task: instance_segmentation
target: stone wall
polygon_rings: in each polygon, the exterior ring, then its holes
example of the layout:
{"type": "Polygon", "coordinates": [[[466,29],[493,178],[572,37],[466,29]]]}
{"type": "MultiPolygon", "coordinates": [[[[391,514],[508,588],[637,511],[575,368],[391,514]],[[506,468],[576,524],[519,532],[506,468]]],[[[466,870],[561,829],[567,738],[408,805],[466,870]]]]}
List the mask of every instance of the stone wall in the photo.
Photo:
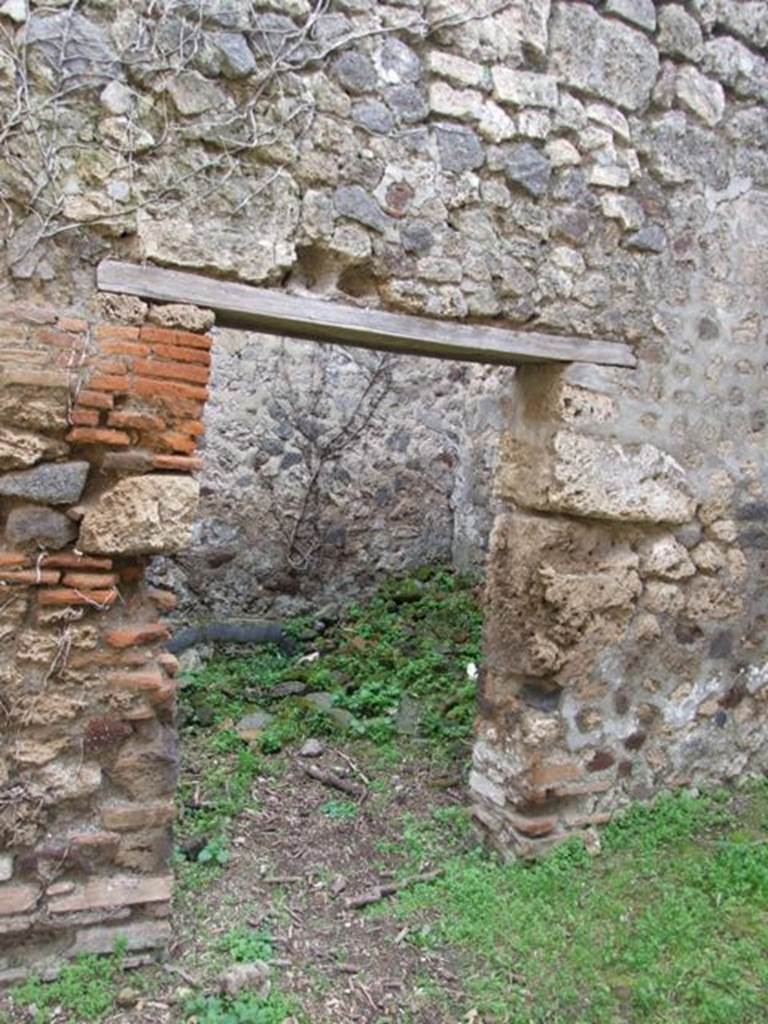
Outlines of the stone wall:
{"type": "MultiPolygon", "coordinates": [[[[589,829],[627,800],[690,781],[697,785],[764,770],[766,596],[760,586],[766,547],[766,289],[768,285],[768,71],[765,3],[728,0],[653,3],[648,0],[468,0],[462,6],[442,0],[338,0],[320,13],[305,0],[167,0],[126,5],[119,0],[83,0],[75,9],[15,2],[3,6],[0,48],[0,185],[7,236],[0,271],[3,296],[91,309],[97,260],[108,255],[180,266],[273,287],[427,315],[629,341],[638,353],[637,370],[523,370],[509,387],[497,518],[488,567],[488,641],[472,787],[478,815],[505,851],[538,849],[578,828],[589,829]]],[[[40,435],[26,457],[60,461],[66,432],[60,417],[52,428],[13,426],[40,435]]],[[[187,458],[165,425],[144,431],[158,457],[187,458]]],[[[455,495],[471,487],[477,462],[464,461],[455,495]]],[[[75,426],[134,435],[104,417],[75,426]]],[[[466,442],[473,453],[486,447],[479,431],[466,442]]],[[[47,667],[16,675],[43,683],[47,667]]],[[[75,710],[71,729],[87,720],[75,710]]]]}
{"type": "Polygon", "coordinates": [[[388,575],[437,560],[481,572],[492,522],[491,487],[500,427],[499,399],[513,372],[423,358],[389,355],[216,328],[212,358],[211,398],[206,407],[200,514],[190,545],[179,555],[155,562],[152,577],[173,588],[179,599],[176,619],[190,621],[265,615],[279,617],[361,597],[388,575]]]}
{"type": "Polygon", "coordinates": [[[161,310],[159,323],[95,323],[22,304],[0,310],[0,788],[0,984],[22,977],[31,968],[44,974],[54,971],[62,956],[111,951],[118,934],[126,939],[129,955],[164,944],[169,935],[171,825],[177,761],[174,719],[176,660],[162,648],[170,633],[161,619],[176,603],[172,592],[147,586],[143,574],[150,555],[179,549],[188,542],[196,513],[198,485],[188,473],[200,464],[195,452],[207,389],[210,336],[174,327],[174,310],[161,310]]]}

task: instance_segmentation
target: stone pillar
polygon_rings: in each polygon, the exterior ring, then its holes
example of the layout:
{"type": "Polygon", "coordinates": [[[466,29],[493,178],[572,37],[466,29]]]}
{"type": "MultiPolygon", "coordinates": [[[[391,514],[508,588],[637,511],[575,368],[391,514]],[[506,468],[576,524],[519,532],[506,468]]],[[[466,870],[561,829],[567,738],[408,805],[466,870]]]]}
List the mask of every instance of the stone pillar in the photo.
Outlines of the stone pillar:
{"type": "Polygon", "coordinates": [[[495,520],[488,566],[486,657],[471,785],[475,812],[505,853],[531,855],[579,829],[596,839],[593,828],[629,799],[643,799],[672,786],[718,782],[741,773],[765,770],[765,674],[749,654],[750,605],[758,578],[749,579],[734,527],[722,503],[711,493],[697,504],[682,466],[659,448],[641,441],[620,408],[630,372],[573,366],[520,369],[511,393],[496,489],[504,507],[495,520]],[[740,657],[735,657],[735,642],[746,641],[740,657]]]}
{"type": "Polygon", "coordinates": [[[150,555],[179,550],[189,541],[199,489],[191,473],[200,466],[196,451],[207,392],[211,339],[202,329],[179,329],[193,313],[192,327],[210,326],[213,316],[170,306],[151,312],[141,302],[119,299],[111,303],[122,321],[97,323],[22,306],[0,311],[0,661],[0,982],[13,982],[30,971],[54,975],[62,958],[83,952],[111,952],[118,936],[125,939],[131,957],[164,944],[169,934],[171,829],[177,762],[174,718],[176,661],[162,648],[168,633],[161,616],[174,606],[173,594],[146,586],[143,571],[150,555]]]}

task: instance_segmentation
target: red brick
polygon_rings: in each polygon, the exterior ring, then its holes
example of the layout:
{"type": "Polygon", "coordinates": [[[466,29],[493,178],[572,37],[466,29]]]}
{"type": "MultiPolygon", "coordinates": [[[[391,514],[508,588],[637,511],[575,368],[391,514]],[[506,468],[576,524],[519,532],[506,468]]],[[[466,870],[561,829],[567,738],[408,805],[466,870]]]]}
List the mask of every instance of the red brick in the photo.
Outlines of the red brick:
{"type": "Polygon", "coordinates": [[[79,333],[86,331],[89,325],[87,320],[73,317],[60,317],[57,324],[58,328],[64,331],[69,331],[79,333]]]}
{"type": "Polygon", "coordinates": [[[78,405],[103,409],[112,409],[114,402],[113,396],[110,394],[86,389],[79,392],[76,400],[78,405]]]}
{"type": "Polygon", "coordinates": [[[163,447],[167,448],[173,451],[188,454],[195,452],[197,445],[196,441],[192,438],[181,433],[169,431],[160,435],[159,440],[163,447]]]}
{"type": "Polygon", "coordinates": [[[96,372],[89,380],[89,388],[94,390],[121,393],[127,393],[130,389],[130,379],[127,375],[105,374],[96,372]]]}
{"type": "Polygon", "coordinates": [[[173,361],[196,363],[205,366],[210,366],[211,360],[210,354],[207,350],[192,348],[182,348],[182,347],[157,344],[152,347],[156,356],[173,361]]]}
{"type": "Polygon", "coordinates": [[[67,588],[58,589],[44,590],[39,591],[39,601],[41,605],[48,606],[84,605],[95,606],[105,606],[113,604],[118,598],[117,590],[83,591],[67,588]]]}
{"type": "Polygon", "coordinates": [[[135,905],[143,903],[164,902],[170,899],[172,888],[172,876],[143,877],[133,875],[104,878],[92,878],[76,889],[72,894],[48,901],[48,910],[54,914],[75,912],[84,910],[135,905]]]}
{"type": "Polygon", "coordinates": [[[184,381],[190,383],[207,384],[210,374],[209,368],[187,363],[167,362],[159,360],[135,360],[134,371],[141,376],[184,381]]]}
{"type": "Polygon", "coordinates": [[[518,814],[510,813],[504,816],[514,828],[525,835],[532,837],[536,837],[546,835],[552,832],[556,827],[559,819],[555,816],[537,817],[529,817],[518,814]]]}
{"type": "Polygon", "coordinates": [[[132,357],[147,358],[151,353],[151,349],[148,345],[132,341],[118,341],[120,340],[108,341],[105,340],[100,343],[100,351],[105,354],[122,355],[132,357]]]}
{"type": "Polygon", "coordinates": [[[99,423],[99,411],[94,409],[74,409],[70,411],[69,418],[70,423],[75,426],[97,426],[99,423]]]}
{"type": "Polygon", "coordinates": [[[168,824],[173,821],[175,814],[173,802],[163,801],[156,801],[143,804],[116,803],[103,806],[100,815],[102,825],[107,829],[118,831],[127,831],[144,828],[158,827],[168,824]]]}
{"type": "Polygon", "coordinates": [[[579,764],[572,762],[556,763],[548,765],[537,765],[533,767],[530,776],[530,784],[537,788],[550,786],[577,779],[582,775],[582,770],[579,764]]]}
{"type": "Polygon", "coordinates": [[[97,570],[110,571],[113,565],[112,558],[100,558],[77,554],[73,552],[44,555],[40,564],[53,568],[77,568],[85,570],[97,570]]]}
{"type": "Polygon", "coordinates": [[[26,555],[18,553],[7,552],[7,553],[0,552],[0,566],[20,566],[26,564],[28,559],[26,555]]]}
{"type": "Polygon", "coordinates": [[[113,574],[78,572],[69,572],[64,575],[63,584],[80,590],[97,590],[113,588],[117,582],[117,575],[113,574]]]}
{"type": "Polygon", "coordinates": [[[142,378],[134,383],[132,390],[136,395],[142,396],[163,398],[174,402],[186,399],[202,402],[208,401],[209,393],[207,388],[195,386],[190,384],[142,378]]]}
{"type": "Polygon", "coordinates": [[[108,418],[108,424],[112,427],[127,429],[135,429],[141,431],[160,431],[166,428],[166,422],[159,417],[148,414],[126,411],[112,411],[108,418]]]}
{"type": "Polygon", "coordinates": [[[55,571],[49,571],[32,569],[11,571],[0,570],[0,581],[27,586],[32,585],[36,585],[45,586],[58,584],[60,579],[60,573],[55,571]]]}
{"type": "Polygon", "coordinates": [[[136,326],[128,326],[108,324],[98,324],[95,329],[95,334],[98,339],[109,341],[135,341],[139,339],[140,329],[136,326]]]}
{"type": "Polygon", "coordinates": [[[99,444],[123,446],[128,446],[131,442],[130,436],[124,432],[113,429],[78,427],[70,431],[66,436],[66,441],[85,444],[99,444]]]}
{"type": "Polygon", "coordinates": [[[50,344],[59,347],[71,347],[76,340],[70,335],[62,331],[51,328],[42,328],[34,333],[35,340],[45,344],[50,344]]]}
{"type": "Polygon", "coordinates": [[[0,888],[0,915],[11,915],[23,913],[34,909],[41,892],[41,887],[36,884],[2,884],[0,888]]]}
{"type": "Polygon", "coordinates": [[[87,365],[95,367],[99,374],[109,375],[124,376],[127,372],[130,366],[129,362],[124,359],[119,359],[109,358],[99,355],[88,360],[87,365]]]}
{"type": "Polygon", "coordinates": [[[172,699],[176,692],[176,683],[170,679],[156,665],[140,671],[113,672],[109,679],[109,683],[112,688],[146,694],[151,702],[157,704],[164,703],[172,699]]]}
{"type": "Polygon", "coordinates": [[[141,328],[141,341],[208,350],[212,347],[212,339],[207,335],[202,335],[176,329],[163,328],[146,325],[141,328]]]}
{"type": "Polygon", "coordinates": [[[143,644],[154,643],[168,639],[171,635],[169,630],[164,625],[156,623],[123,627],[113,630],[106,634],[106,641],[111,647],[122,648],[143,644]]]}
{"type": "Polygon", "coordinates": [[[156,469],[161,469],[191,472],[200,471],[203,467],[204,463],[202,458],[190,456],[164,455],[160,454],[154,457],[153,464],[156,469]]]}

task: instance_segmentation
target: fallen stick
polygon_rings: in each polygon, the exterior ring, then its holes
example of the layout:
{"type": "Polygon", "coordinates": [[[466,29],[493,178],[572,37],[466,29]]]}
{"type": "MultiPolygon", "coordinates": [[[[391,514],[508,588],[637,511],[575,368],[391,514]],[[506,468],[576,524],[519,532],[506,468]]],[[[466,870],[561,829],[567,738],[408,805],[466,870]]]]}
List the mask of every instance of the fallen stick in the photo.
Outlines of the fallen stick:
{"type": "Polygon", "coordinates": [[[365,795],[365,790],[357,784],[342,778],[331,772],[325,771],[314,765],[304,765],[304,773],[330,788],[338,790],[352,796],[359,798],[365,795]]]}
{"type": "Polygon", "coordinates": [[[442,875],[442,868],[407,878],[399,882],[389,882],[378,885],[363,893],[344,899],[345,909],[359,909],[387,898],[413,885],[434,881],[442,875]]]}

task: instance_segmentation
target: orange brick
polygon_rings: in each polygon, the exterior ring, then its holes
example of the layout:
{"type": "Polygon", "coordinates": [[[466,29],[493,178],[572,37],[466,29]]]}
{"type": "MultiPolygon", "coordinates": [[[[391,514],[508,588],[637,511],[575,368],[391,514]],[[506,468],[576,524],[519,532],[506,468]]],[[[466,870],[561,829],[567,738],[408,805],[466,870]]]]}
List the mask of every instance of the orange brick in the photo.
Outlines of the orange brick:
{"type": "Polygon", "coordinates": [[[89,325],[87,321],[81,318],[69,317],[61,317],[58,321],[57,325],[60,330],[80,333],[86,331],[89,325]]]}
{"type": "Polygon", "coordinates": [[[107,606],[112,604],[117,600],[118,594],[116,590],[82,591],[76,589],[60,588],[61,589],[40,590],[39,595],[39,601],[41,605],[48,606],[84,605],[95,606],[107,606]]]}
{"type": "Polygon", "coordinates": [[[202,436],[204,432],[204,425],[201,420],[184,419],[176,422],[176,428],[181,432],[196,437],[202,436]]]}
{"type": "Polygon", "coordinates": [[[89,389],[98,391],[117,392],[124,393],[129,391],[130,387],[130,381],[129,377],[125,375],[109,374],[103,374],[96,372],[89,380],[89,389]]]}
{"type": "Polygon", "coordinates": [[[116,668],[133,668],[145,666],[150,660],[151,655],[145,652],[132,650],[127,652],[109,651],[90,651],[83,654],[76,654],[71,656],[68,661],[68,665],[74,668],[98,666],[116,668]]]}
{"type": "Polygon", "coordinates": [[[140,671],[122,672],[113,672],[109,678],[109,683],[114,689],[127,690],[139,693],[145,693],[152,704],[164,703],[172,699],[176,692],[176,683],[170,679],[156,665],[140,671]]]}
{"type": "Polygon", "coordinates": [[[180,668],[180,664],[178,659],[175,655],[168,651],[162,651],[157,656],[157,661],[162,667],[168,676],[175,678],[178,674],[180,668]]]}
{"type": "Polygon", "coordinates": [[[141,328],[141,341],[208,350],[212,347],[212,339],[207,335],[202,335],[182,330],[163,328],[146,325],[141,328]]]}
{"type": "Polygon", "coordinates": [[[556,763],[548,765],[535,765],[530,774],[530,784],[536,788],[543,787],[549,787],[553,785],[578,779],[583,773],[579,764],[572,762],[556,763]]]}
{"type": "Polygon", "coordinates": [[[206,384],[209,379],[210,373],[208,368],[192,364],[160,361],[161,360],[135,360],[135,372],[142,376],[157,377],[165,379],[179,380],[193,383],[206,384]]]}
{"type": "Polygon", "coordinates": [[[204,465],[202,458],[194,456],[188,456],[166,455],[159,454],[154,457],[153,464],[156,469],[173,470],[191,472],[201,471],[204,465]]]}
{"type": "Polygon", "coordinates": [[[127,429],[134,429],[142,431],[159,431],[165,429],[166,425],[162,418],[148,414],[122,411],[115,411],[110,413],[108,420],[108,424],[113,427],[127,429]]]}
{"type": "Polygon", "coordinates": [[[115,586],[117,582],[117,575],[104,573],[72,572],[65,573],[62,583],[66,586],[72,587],[81,590],[96,590],[109,589],[115,586]]]}
{"type": "Polygon", "coordinates": [[[105,878],[92,878],[77,887],[73,893],[47,901],[50,913],[68,913],[92,909],[128,906],[144,903],[164,902],[170,899],[172,887],[172,876],[140,876],[136,875],[112,876],[105,878]]]}
{"type": "Polygon", "coordinates": [[[72,553],[45,554],[40,563],[46,567],[67,569],[74,568],[85,570],[97,570],[110,571],[113,565],[112,558],[100,558],[72,553]]]}
{"type": "Polygon", "coordinates": [[[75,426],[97,426],[99,423],[99,411],[94,409],[74,409],[70,411],[69,418],[70,423],[75,426]]]}
{"type": "Polygon", "coordinates": [[[7,552],[0,552],[0,566],[20,566],[26,564],[28,560],[26,555],[17,553],[7,552]]]}
{"type": "Polygon", "coordinates": [[[62,331],[52,328],[43,328],[36,331],[34,335],[35,339],[41,343],[50,344],[59,347],[71,347],[76,340],[70,335],[62,331]]]}
{"type": "Polygon", "coordinates": [[[201,349],[185,348],[174,346],[157,344],[153,346],[154,353],[158,356],[172,361],[197,363],[206,366],[210,366],[211,359],[209,351],[201,349]]]}
{"type": "Polygon", "coordinates": [[[110,631],[105,638],[109,645],[118,648],[123,648],[143,644],[158,642],[168,639],[171,635],[169,630],[164,625],[156,623],[123,627],[110,631]]]}
{"type": "Polygon", "coordinates": [[[140,329],[136,326],[128,326],[108,324],[98,324],[95,329],[95,334],[98,339],[109,341],[135,341],[139,339],[140,329]]]}
{"type": "Polygon", "coordinates": [[[122,446],[130,445],[131,441],[129,435],[121,431],[103,428],[76,427],[66,435],[66,441],[85,444],[100,444],[122,446]]]}
{"type": "Polygon", "coordinates": [[[190,384],[141,378],[136,381],[132,390],[135,394],[140,396],[164,398],[174,402],[186,399],[202,402],[208,401],[209,393],[207,388],[199,387],[190,384]]]}
{"type": "Polygon", "coordinates": [[[163,447],[170,449],[172,451],[190,454],[196,451],[197,445],[195,440],[183,434],[174,432],[167,432],[160,435],[159,440],[163,447]]]}
{"type": "Polygon", "coordinates": [[[105,354],[120,355],[144,358],[148,357],[151,353],[151,348],[147,345],[131,341],[105,341],[100,342],[100,351],[105,354]]]}
{"type": "Polygon", "coordinates": [[[56,571],[52,571],[31,569],[21,570],[0,570],[0,580],[8,583],[29,586],[42,586],[55,585],[59,583],[61,574],[56,571]]]}
{"type": "Polygon", "coordinates": [[[128,831],[143,828],[159,827],[171,823],[175,816],[175,809],[172,802],[164,801],[154,801],[142,804],[116,803],[103,805],[100,815],[102,825],[107,829],[118,831],[128,831]]]}
{"type": "Polygon", "coordinates": [[[110,394],[86,389],[79,392],[77,396],[77,404],[83,406],[92,407],[100,409],[112,409],[114,402],[113,396],[110,394]]]}

